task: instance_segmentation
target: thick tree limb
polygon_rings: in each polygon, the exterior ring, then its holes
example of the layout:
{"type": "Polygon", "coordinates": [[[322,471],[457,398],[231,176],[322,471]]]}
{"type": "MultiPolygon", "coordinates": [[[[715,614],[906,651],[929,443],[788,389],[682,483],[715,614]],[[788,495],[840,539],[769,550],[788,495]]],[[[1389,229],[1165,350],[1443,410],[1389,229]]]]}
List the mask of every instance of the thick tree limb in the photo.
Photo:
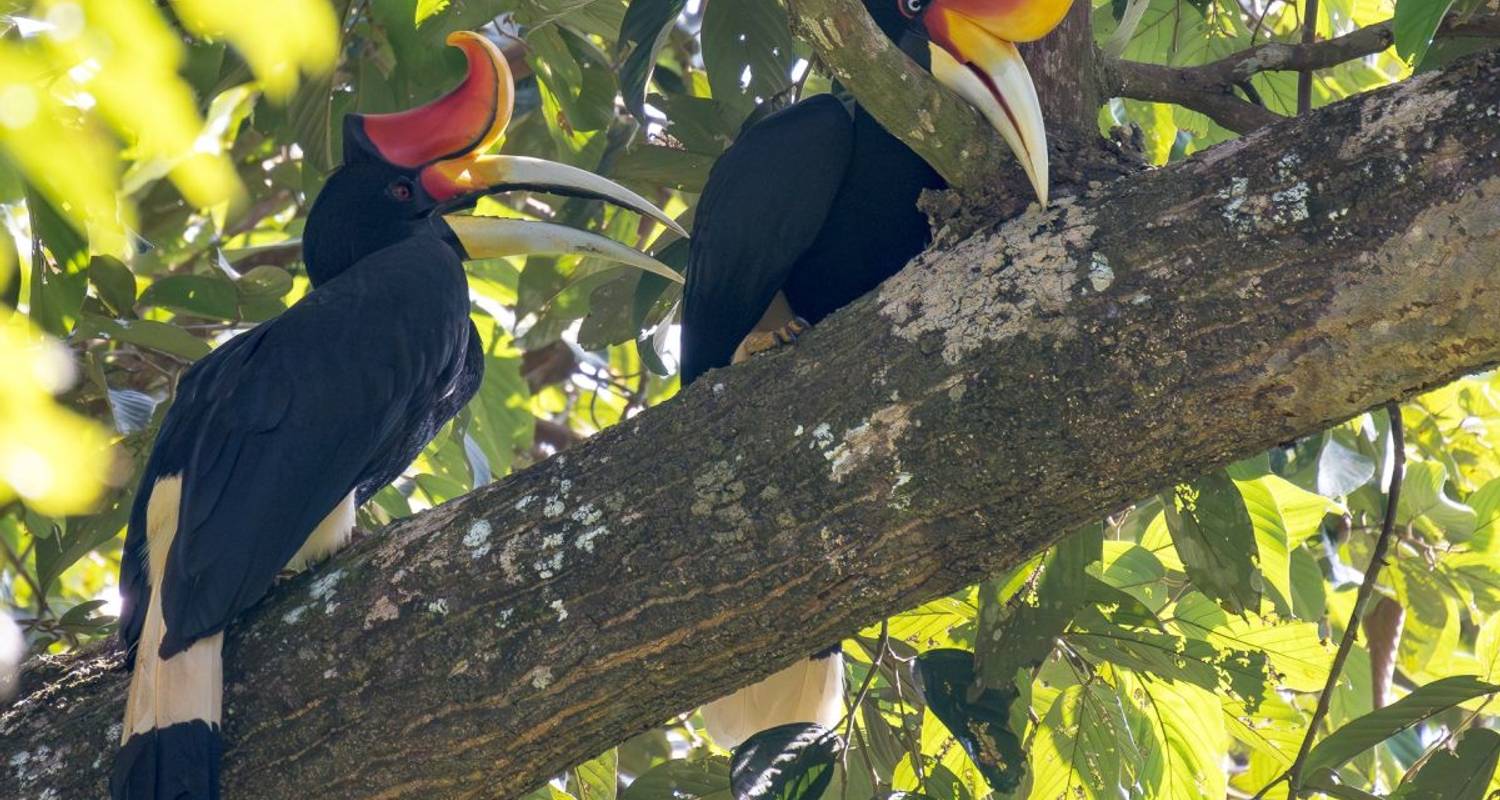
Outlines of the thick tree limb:
{"type": "MultiPolygon", "coordinates": [[[[330,564],[278,591],[231,631],[226,657],[227,798],[507,798],[673,714],[758,678],[881,617],[974,582],[1043,548],[1064,531],[1183,478],[1500,360],[1500,55],[1330,107],[1174,166],[1116,182],[932,252],[783,352],[708,376],[681,396],[531,469],[363,541],[330,564]]],[[[99,798],[116,742],[125,681],[106,658],[33,665],[26,696],[0,720],[0,797],[99,798]]]]}

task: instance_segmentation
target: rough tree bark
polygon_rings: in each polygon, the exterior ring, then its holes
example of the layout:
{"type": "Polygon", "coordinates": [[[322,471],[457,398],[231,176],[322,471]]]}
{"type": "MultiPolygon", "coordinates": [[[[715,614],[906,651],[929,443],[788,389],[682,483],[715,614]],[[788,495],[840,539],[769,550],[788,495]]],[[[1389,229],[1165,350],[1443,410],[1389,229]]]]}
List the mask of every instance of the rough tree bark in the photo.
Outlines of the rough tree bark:
{"type": "MultiPolygon", "coordinates": [[[[225,790],[237,800],[315,796],[349,798],[510,797],[675,713],[760,677],[873,621],[1012,565],[1078,524],[1215,466],[1500,360],[1500,57],[1490,56],[1285,122],[1172,167],[1121,180],[937,248],[787,350],[707,377],[677,398],[531,469],[384,531],[274,594],[233,628],[227,647],[225,790]]],[[[99,798],[116,741],[126,679],[107,656],[33,665],[24,697],[0,719],[0,797],[99,798]]]]}

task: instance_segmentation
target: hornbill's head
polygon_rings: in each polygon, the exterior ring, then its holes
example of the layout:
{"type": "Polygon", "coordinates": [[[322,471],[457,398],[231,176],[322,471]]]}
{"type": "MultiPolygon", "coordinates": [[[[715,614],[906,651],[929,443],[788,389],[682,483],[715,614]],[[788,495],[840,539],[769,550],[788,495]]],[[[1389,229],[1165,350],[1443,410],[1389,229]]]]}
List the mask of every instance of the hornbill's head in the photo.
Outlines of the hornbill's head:
{"type": "Polygon", "coordinates": [[[515,92],[512,73],[500,50],[480,34],[463,31],[449,35],[447,42],[464,51],[469,71],[463,82],[447,94],[423,106],[392,114],[348,114],[343,126],[344,164],[332,175],[311,211],[302,242],[310,278],[316,284],[330,279],[362,257],[431,226],[465,258],[477,259],[527,254],[582,254],[625,263],[681,282],[678,273],[645,254],[596,234],[550,223],[453,214],[472,206],[484,194],[523,189],[605,200],[659,220],[680,235],[687,235],[675,221],[638,194],[590,172],[541,159],[485,154],[501,137],[511,117],[515,92]]]}
{"type": "Polygon", "coordinates": [[[932,71],[934,77],[974,105],[1000,133],[1020,162],[1044,206],[1048,198],[1048,157],[1044,129],[1035,88],[1014,43],[1038,40],[1057,26],[1069,10],[1072,0],[863,0],[872,17],[902,49],[932,71]]]}

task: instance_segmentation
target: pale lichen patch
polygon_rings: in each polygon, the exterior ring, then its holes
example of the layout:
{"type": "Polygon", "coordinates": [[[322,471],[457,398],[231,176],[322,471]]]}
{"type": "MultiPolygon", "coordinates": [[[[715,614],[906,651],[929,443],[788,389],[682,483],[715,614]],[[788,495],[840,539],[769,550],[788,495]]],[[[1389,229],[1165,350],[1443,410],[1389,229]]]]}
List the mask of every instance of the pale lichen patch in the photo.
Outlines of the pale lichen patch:
{"type": "Polygon", "coordinates": [[[1034,206],[989,235],[973,236],[942,252],[925,256],[882,285],[877,299],[881,315],[891,322],[893,336],[916,344],[929,337],[940,341],[941,356],[950,365],[989,342],[999,342],[1018,336],[1051,336],[1066,340],[1078,334],[1076,321],[1066,313],[1071,293],[1088,268],[1079,262],[1079,254],[1093,252],[1094,216],[1073,198],[1063,198],[1044,210],[1034,206]]]}
{"type": "Polygon", "coordinates": [[[364,618],[362,625],[363,629],[369,630],[379,623],[397,619],[400,615],[399,607],[387,596],[383,595],[378,599],[364,618]]]}
{"type": "Polygon", "coordinates": [[[511,537],[506,542],[499,555],[499,563],[506,582],[514,584],[521,582],[522,577],[516,563],[518,546],[518,541],[516,537],[511,537]]]}
{"type": "Polygon", "coordinates": [[[1113,283],[1115,276],[1114,272],[1104,254],[1096,252],[1092,255],[1089,270],[1089,281],[1095,292],[1103,292],[1113,283]]]}
{"type": "Polygon", "coordinates": [[[550,667],[543,665],[532,669],[525,677],[532,686],[539,690],[545,689],[550,686],[554,679],[550,667]]]}
{"type": "Polygon", "coordinates": [[[557,620],[561,622],[567,619],[569,613],[565,607],[562,599],[552,600],[549,607],[557,614],[557,620]]]}
{"type": "Polygon", "coordinates": [[[307,610],[308,606],[298,606],[285,613],[282,618],[283,623],[290,625],[298,623],[307,610]]]}
{"type": "Polygon", "coordinates": [[[337,585],[344,575],[343,569],[336,569],[314,580],[309,588],[309,594],[315,600],[324,600],[329,598],[335,593],[337,585]]]}
{"type": "Polygon", "coordinates": [[[429,612],[442,616],[446,616],[449,612],[449,607],[445,598],[438,598],[429,602],[426,607],[429,612]]]}
{"type": "Polygon", "coordinates": [[[480,519],[473,522],[462,541],[464,546],[468,548],[472,559],[478,559],[488,554],[492,548],[489,541],[492,531],[492,527],[486,520],[480,519]]]}
{"type": "Polygon", "coordinates": [[[577,548],[585,551],[589,553],[593,553],[596,539],[608,533],[608,528],[604,526],[598,526],[575,536],[574,544],[577,548]]]}
{"type": "Polygon", "coordinates": [[[1441,118],[1458,100],[1458,90],[1426,91],[1426,84],[1433,82],[1442,73],[1434,71],[1404,81],[1400,90],[1386,102],[1365,102],[1359,129],[1345,139],[1339,150],[1338,157],[1345,160],[1352,160],[1368,152],[1375,143],[1427,130],[1432,122],[1441,118]]]}
{"type": "Polygon", "coordinates": [[[831,462],[831,477],[836,482],[841,482],[847,476],[874,459],[892,458],[898,453],[898,442],[909,426],[909,406],[898,404],[885,407],[874,413],[868,421],[846,431],[839,445],[826,455],[831,462]]]}

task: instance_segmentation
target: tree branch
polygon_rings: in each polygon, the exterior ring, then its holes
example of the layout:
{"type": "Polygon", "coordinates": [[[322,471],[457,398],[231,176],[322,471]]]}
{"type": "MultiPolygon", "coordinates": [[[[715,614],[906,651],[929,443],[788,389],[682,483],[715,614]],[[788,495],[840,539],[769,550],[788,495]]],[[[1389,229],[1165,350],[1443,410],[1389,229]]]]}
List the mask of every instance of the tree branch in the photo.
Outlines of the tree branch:
{"type": "MultiPolygon", "coordinates": [[[[225,796],[243,800],[307,795],[350,798],[515,797],[552,775],[695,705],[759,678],[894,612],[973,583],[1046,547],[1058,534],[1202,471],[1500,361],[1500,203],[1500,56],[1491,55],[1311,113],[1161,170],[1123,179],[924,255],[878,290],[825,321],[794,348],[706,376],[668,405],[643,413],[543,463],[358,543],[331,563],[277,591],[232,628],[226,648],[225,796]]],[[[115,747],[126,679],[106,657],[32,663],[19,702],[0,719],[0,797],[99,797],[115,747]]]]}
{"type": "Polygon", "coordinates": [[[890,42],[869,16],[860,0],[787,0],[794,32],[813,45],[823,62],[881,124],[923,157],[951,186],[962,191],[986,186],[1011,168],[1020,173],[1002,139],[973,107],[937,82],[890,42]]]}
{"type": "MultiPolygon", "coordinates": [[[[1235,86],[1259,73],[1271,71],[1316,71],[1384,51],[1393,44],[1393,21],[1385,21],[1328,40],[1298,44],[1275,42],[1258,45],[1211,63],[1194,67],[1173,67],[1109,58],[1100,54],[1106,95],[1177,104],[1204,113],[1229,130],[1245,134],[1275,122],[1282,117],[1234,95],[1235,86]]],[[[1480,15],[1464,20],[1450,16],[1439,29],[1438,37],[1500,37],[1500,15],[1480,15]]]]}

